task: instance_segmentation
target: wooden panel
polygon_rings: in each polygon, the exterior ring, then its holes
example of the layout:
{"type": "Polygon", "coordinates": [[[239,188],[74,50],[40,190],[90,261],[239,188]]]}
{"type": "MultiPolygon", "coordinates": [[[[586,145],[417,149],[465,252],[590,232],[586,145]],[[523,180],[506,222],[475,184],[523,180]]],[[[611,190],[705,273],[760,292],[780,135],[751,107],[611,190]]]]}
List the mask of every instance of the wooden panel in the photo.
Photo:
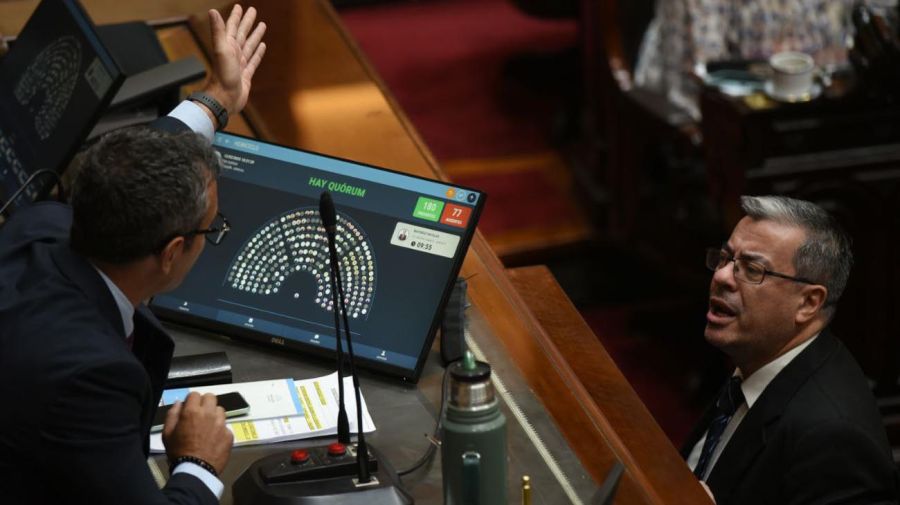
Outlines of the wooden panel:
{"type": "MultiPolygon", "coordinates": [[[[627,470],[619,503],[707,503],[709,499],[681,457],[598,340],[545,266],[516,268],[508,271],[512,283],[542,329],[541,349],[510,349],[514,353],[540,353],[557,366],[576,400],[574,406],[569,399],[556,399],[550,385],[539,384],[535,389],[557,421],[574,415],[573,408],[576,404],[593,423],[580,423],[564,431],[572,447],[589,468],[609,468],[613,455],[624,463],[627,470]]],[[[529,375],[537,374],[542,363],[533,359],[535,368],[529,375]]]]}

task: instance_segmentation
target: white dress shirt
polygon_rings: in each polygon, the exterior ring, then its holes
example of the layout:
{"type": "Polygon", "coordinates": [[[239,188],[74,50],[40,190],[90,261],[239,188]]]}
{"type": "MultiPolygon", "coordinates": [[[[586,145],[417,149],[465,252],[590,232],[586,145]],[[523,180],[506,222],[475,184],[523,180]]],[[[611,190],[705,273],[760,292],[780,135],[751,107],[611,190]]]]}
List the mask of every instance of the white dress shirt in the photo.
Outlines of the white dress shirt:
{"type": "Polygon", "coordinates": [[[185,124],[193,131],[203,136],[212,143],[215,132],[215,127],[212,121],[202,107],[196,103],[188,100],[184,100],[167,115],[179,120],[185,124]]]}
{"type": "MultiPolygon", "coordinates": [[[[772,380],[798,355],[818,337],[817,333],[811,338],[762,367],[749,377],[743,378],[739,369],[735,369],[734,376],[742,377],[741,388],[745,401],[737,409],[727,424],[715,448],[705,472],[701,480],[707,479],[724,449],[741,422],[772,380]]],[[[696,468],[706,439],[705,434],[694,446],[687,460],[688,465],[692,471],[696,468]]]]}

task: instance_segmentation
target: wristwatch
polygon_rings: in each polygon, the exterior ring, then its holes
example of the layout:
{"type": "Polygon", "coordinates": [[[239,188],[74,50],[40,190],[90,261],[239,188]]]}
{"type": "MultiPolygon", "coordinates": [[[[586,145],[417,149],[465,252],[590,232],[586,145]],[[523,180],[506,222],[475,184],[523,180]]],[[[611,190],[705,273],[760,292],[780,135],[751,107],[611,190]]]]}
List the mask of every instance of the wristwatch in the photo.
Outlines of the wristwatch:
{"type": "Polygon", "coordinates": [[[222,130],[226,127],[229,118],[227,110],[216,99],[205,93],[201,92],[192,92],[186,99],[203,104],[212,111],[218,123],[218,130],[222,130]]]}

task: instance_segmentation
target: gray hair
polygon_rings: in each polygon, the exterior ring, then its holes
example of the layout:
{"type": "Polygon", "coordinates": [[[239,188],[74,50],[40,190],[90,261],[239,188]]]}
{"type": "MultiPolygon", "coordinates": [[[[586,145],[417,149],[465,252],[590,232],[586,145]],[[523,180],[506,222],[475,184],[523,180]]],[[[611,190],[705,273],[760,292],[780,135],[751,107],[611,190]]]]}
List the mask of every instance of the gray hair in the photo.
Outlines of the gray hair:
{"type": "Polygon", "coordinates": [[[194,133],[175,134],[144,127],[121,129],[110,133],[85,152],[72,188],[73,225],[70,233],[72,248],[87,257],[113,263],[124,263],[159,252],[169,240],[200,227],[208,206],[207,185],[218,174],[219,166],[216,153],[204,138],[194,133]]]}
{"type": "Polygon", "coordinates": [[[780,196],[741,196],[741,205],[744,212],[753,220],[767,220],[798,227],[806,231],[806,240],[796,251],[793,261],[797,276],[823,285],[829,290],[825,304],[828,316],[832,316],[837,303],[846,286],[853,263],[851,240],[834,218],[821,207],[811,202],[780,196]]]}

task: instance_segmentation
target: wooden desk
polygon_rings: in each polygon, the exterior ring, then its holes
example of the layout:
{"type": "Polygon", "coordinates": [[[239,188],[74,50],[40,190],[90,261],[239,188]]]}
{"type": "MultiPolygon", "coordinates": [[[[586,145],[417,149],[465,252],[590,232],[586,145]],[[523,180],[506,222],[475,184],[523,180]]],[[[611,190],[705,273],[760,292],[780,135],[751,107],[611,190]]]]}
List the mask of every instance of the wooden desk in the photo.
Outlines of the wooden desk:
{"type": "MultiPolygon", "coordinates": [[[[545,333],[541,341],[547,355],[559,363],[561,370],[568,378],[589,417],[606,436],[608,450],[598,450],[594,447],[574,447],[588,467],[608,468],[614,456],[621,458],[631,473],[631,480],[621,492],[621,503],[705,503],[707,498],[696,496],[696,480],[684,477],[686,471],[690,473],[679,454],[671,450],[670,443],[632,388],[547,268],[541,265],[508,270],[509,278],[545,333]],[[652,496],[626,498],[626,493],[638,493],[641,489],[652,496]]],[[[569,408],[567,399],[561,399],[558,407],[548,398],[544,397],[548,410],[561,413],[569,408]]]]}
{"type": "MultiPolygon", "coordinates": [[[[578,454],[576,462],[561,462],[564,468],[583,467],[592,481],[582,482],[581,487],[596,487],[617,458],[626,468],[616,504],[708,503],[708,497],[559,288],[543,276],[532,286],[519,274],[517,282],[524,286],[537,316],[516,289],[499,260],[479,232],[472,243],[460,274],[470,279],[470,332],[500,373],[513,384],[510,389],[536,418],[553,417],[544,427],[549,434],[562,433],[560,438],[548,438],[549,449],[578,454]],[[580,358],[574,369],[566,360],[580,358]],[[560,350],[557,345],[564,342],[572,344],[560,350]]],[[[258,72],[247,110],[248,126],[264,139],[379,165],[422,176],[445,179],[437,163],[345,30],[328,2],[321,0],[284,1],[266,0],[254,2],[269,25],[269,52],[258,72]]],[[[177,334],[179,353],[198,352],[213,345],[239,357],[247,368],[235,367],[235,380],[246,380],[275,363],[287,370],[308,366],[271,351],[250,352],[241,343],[177,334]]],[[[401,393],[414,405],[432,405],[441,375],[432,358],[417,389],[399,392],[395,385],[375,382],[366,390],[396,402],[401,393]]],[[[178,28],[163,33],[162,40],[170,56],[193,51],[190,33],[178,28]]],[[[434,499],[436,482],[432,476],[421,482],[420,492],[434,499]]],[[[532,449],[511,446],[511,457],[517,466],[534,463],[516,461],[520,450],[532,455],[532,449]]],[[[419,449],[398,448],[398,457],[414,457],[419,449]]],[[[198,33],[206,33],[204,18],[191,20],[198,33]]],[[[375,436],[397,441],[395,434],[381,429],[375,436]]],[[[373,409],[377,424],[386,418],[373,409]]],[[[255,452],[239,451],[245,459],[255,452]]]]}

